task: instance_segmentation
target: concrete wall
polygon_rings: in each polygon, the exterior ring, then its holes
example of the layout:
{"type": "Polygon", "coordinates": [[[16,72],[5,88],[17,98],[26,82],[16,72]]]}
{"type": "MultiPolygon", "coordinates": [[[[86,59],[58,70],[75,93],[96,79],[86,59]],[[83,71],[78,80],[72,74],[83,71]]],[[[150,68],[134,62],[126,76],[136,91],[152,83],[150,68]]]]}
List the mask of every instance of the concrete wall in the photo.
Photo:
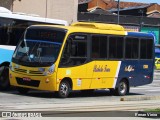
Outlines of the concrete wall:
{"type": "Polygon", "coordinates": [[[15,0],[13,3],[13,12],[20,12],[30,14],[37,14],[43,17],[45,16],[46,8],[45,9],[46,5],[46,0],[15,0]]]}
{"type": "Polygon", "coordinates": [[[8,8],[6,9],[12,10],[13,1],[15,0],[0,0],[0,6],[3,7],[8,8]]]}
{"type": "Polygon", "coordinates": [[[15,0],[13,3],[13,12],[21,12],[29,14],[37,14],[41,16],[41,17],[45,17],[57,19],[67,20],[69,23],[77,21],[78,2],[78,0],[15,0]]]}

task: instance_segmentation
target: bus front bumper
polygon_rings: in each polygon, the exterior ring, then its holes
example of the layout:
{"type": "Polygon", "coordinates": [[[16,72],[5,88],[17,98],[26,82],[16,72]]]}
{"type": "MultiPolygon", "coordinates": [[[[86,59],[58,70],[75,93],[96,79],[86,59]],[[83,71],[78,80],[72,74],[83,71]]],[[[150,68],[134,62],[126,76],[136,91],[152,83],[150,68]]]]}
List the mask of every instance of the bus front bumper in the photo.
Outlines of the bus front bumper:
{"type": "Polygon", "coordinates": [[[55,79],[54,74],[49,76],[39,76],[27,75],[15,72],[14,72],[10,70],[9,73],[10,80],[10,84],[13,86],[19,87],[23,87],[28,88],[40,90],[55,91],[57,91],[57,83],[55,79]]]}

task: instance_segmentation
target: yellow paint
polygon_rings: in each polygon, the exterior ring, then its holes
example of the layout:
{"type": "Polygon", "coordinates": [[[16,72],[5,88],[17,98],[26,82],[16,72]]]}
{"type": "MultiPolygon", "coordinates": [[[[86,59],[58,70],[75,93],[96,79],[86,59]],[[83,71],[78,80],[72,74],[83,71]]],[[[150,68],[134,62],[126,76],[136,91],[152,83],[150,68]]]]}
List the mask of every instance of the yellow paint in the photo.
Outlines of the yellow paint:
{"type": "MultiPolygon", "coordinates": [[[[56,86],[56,72],[53,73],[53,74],[46,76],[43,75],[43,74],[39,76],[36,74],[32,74],[25,72],[20,72],[16,71],[14,67],[15,67],[16,64],[12,63],[12,64],[14,71],[10,70],[9,73],[10,74],[12,75],[12,78],[10,78],[10,84],[14,86],[26,87],[29,88],[43,90],[53,91],[57,89],[56,86]],[[20,85],[17,83],[16,78],[31,78],[29,79],[40,81],[39,87],[32,87],[28,86],[20,85]],[[48,78],[49,82],[45,82],[48,78]]],[[[36,68],[37,67],[32,67],[20,66],[20,64],[18,69],[22,71],[22,70],[25,71],[38,71],[38,67],[36,68]]],[[[49,67],[44,68],[47,70],[48,68],[49,67]]]]}

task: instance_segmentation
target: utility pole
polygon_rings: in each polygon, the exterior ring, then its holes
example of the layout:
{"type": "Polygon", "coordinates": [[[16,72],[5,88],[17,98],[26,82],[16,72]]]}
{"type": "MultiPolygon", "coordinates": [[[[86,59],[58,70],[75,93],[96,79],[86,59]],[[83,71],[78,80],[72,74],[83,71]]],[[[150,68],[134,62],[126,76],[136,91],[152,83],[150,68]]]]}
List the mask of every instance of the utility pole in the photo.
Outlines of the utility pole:
{"type": "Polygon", "coordinates": [[[119,25],[119,16],[120,4],[120,0],[118,0],[117,6],[118,10],[118,22],[117,22],[119,25]]]}
{"type": "Polygon", "coordinates": [[[46,7],[45,14],[45,18],[47,18],[48,6],[48,0],[46,0],[46,7]]]}

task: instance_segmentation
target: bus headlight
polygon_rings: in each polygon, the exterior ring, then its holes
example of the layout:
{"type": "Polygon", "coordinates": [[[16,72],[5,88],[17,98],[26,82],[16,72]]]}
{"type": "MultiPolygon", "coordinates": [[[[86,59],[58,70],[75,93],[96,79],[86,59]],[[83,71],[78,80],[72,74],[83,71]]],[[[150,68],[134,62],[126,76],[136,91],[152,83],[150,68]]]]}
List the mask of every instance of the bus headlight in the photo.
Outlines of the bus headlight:
{"type": "Polygon", "coordinates": [[[44,75],[48,75],[52,74],[55,70],[55,65],[53,64],[45,73],[44,71],[44,75]]]}

